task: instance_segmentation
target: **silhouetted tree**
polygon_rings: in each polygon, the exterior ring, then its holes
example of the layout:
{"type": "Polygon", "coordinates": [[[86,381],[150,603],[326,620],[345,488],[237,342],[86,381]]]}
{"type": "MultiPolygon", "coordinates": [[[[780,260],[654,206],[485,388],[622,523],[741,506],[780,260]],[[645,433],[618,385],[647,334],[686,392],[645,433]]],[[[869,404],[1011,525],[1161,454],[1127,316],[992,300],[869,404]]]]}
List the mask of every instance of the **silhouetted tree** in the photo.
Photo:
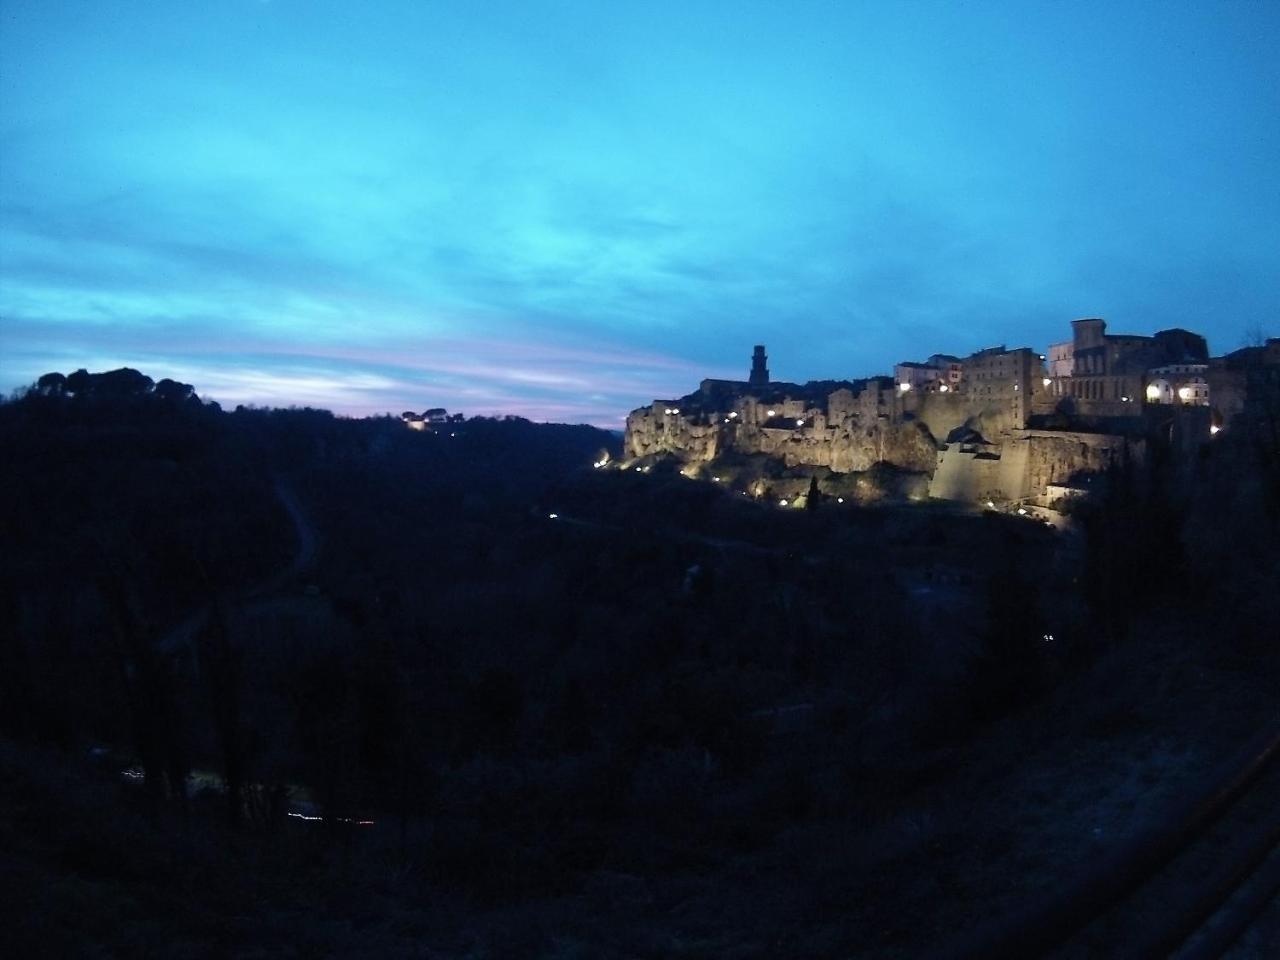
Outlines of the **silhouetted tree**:
{"type": "Polygon", "coordinates": [[[246,743],[242,729],[241,700],[243,694],[242,655],[230,638],[223,604],[215,602],[208,620],[198,635],[200,677],[213,722],[213,729],[222,759],[223,775],[226,787],[226,814],[231,826],[239,826],[244,811],[247,768],[246,743]]]}
{"type": "Polygon", "coordinates": [[[155,384],[154,393],[157,398],[176,405],[190,400],[195,397],[195,391],[192,385],[165,378],[155,384]]]}
{"type": "Polygon", "coordinates": [[[37,391],[43,395],[50,396],[60,396],[66,392],[67,384],[67,378],[60,373],[52,372],[40,377],[37,382],[37,391]]]}

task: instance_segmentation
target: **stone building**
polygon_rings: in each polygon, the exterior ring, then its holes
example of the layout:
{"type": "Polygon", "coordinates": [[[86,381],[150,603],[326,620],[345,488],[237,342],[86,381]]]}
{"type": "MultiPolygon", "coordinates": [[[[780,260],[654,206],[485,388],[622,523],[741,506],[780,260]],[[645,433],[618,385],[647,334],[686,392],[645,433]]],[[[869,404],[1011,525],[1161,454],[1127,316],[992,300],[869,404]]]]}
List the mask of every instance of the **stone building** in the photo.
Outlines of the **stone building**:
{"type": "Polygon", "coordinates": [[[1049,345],[1047,359],[1047,376],[1053,381],[1072,376],[1074,370],[1073,353],[1073,341],[1068,341],[1049,345]]]}
{"type": "Polygon", "coordinates": [[[1020,427],[1026,425],[1035,383],[1039,380],[1043,372],[1039,355],[1029,348],[1007,349],[1002,345],[977,352],[963,361],[962,391],[970,400],[989,408],[1003,409],[1007,414],[1009,423],[1020,427]]]}
{"type": "Polygon", "coordinates": [[[1207,377],[1209,368],[1208,362],[1200,363],[1183,362],[1151,368],[1147,373],[1147,382],[1143,392],[1146,403],[1159,404],[1188,404],[1202,406],[1210,406],[1210,389],[1207,377]]]}
{"type": "Polygon", "coordinates": [[[1269,338],[1263,344],[1242,348],[1224,356],[1211,359],[1205,377],[1209,385],[1214,425],[1220,427],[1229,425],[1239,416],[1246,413],[1255,418],[1271,415],[1280,410],[1280,338],[1269,338]]]}
{"type": "Polygon", "coordinates": [[[1056,398],[1071,398],[1073,412],[1107,416],[1134,416],[1144,401],[1163,402],[1167,392],[1171,402],[1182,402],[1182,392],[1199,400],[1207,400],[1209,386],[1206,377],[1208,359],[1207,344],[1202,336],[1177,328],[1161,331],[1152,336],[1107,334],[1105,319],[1088,318],[1072,321],[1073,340],[1050,346],[1048,375],[1050,395],[1056,398]],[[1198,365],[1202,369],[1191,373],[1186,369],[1198,365]],[[1155,392],[1147,390],[1154,382],[1155,392]]]}
{"type": "Polygon", "coordinates": [[[944,393],[959,388],[963,377],[963,362],[957,357],[944,354],[934,354],[923,362],[904,361],[895,365],[894,372],[894,381],[900,391],[907,391],[913,389],[925,389],[944,393]]]}

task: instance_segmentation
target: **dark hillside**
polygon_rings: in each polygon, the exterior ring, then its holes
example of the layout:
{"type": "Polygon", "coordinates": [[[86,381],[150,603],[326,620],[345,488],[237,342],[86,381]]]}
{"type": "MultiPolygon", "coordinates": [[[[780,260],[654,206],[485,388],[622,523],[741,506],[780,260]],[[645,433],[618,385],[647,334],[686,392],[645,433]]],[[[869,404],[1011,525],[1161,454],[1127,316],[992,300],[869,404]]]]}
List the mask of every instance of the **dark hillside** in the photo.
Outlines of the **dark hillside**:
{"type": "Polygon", "coordinates": [[[0,584],[1,849],[6,886],[51,891],[45,900],[7,900],[0,916],[20,944],[50,944],[60,953],[227,955],[634,956],[925,955],[953,930],[1053,883],[1056,866],[1081,863],[1071,832],[1098,816],[1116,830],[1137,829],[1133,777],[1164,798],[1268,710],[1276,679],[1275,596],[1259,589],[1278,561],[1265,486],[1228,482],[1252,454],[1221,443],[1201,460],[1191,489],[1140,474],[1110,478],[1110,496],[1082,510],[1069,534],[1025,518],[943,504],[783,509],[680,474],[592,469],[619,440],[593,428],[477,418],[416,432],[397,419],[347,420],[317,410],[217,410],[186,389],[124,375],[96,382],[72,375],[0,407],[0,584]]]}

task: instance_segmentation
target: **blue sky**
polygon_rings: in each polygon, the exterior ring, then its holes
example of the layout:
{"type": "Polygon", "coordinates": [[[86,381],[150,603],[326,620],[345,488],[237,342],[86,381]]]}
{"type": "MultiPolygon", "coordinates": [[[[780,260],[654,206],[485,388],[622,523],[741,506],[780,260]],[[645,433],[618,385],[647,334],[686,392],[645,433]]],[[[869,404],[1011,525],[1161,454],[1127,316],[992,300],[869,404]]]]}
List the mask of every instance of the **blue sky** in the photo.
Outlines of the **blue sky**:
{"type": "Polygon", "coordinates": [[[888,3],[310,3],[276,0],[186,2],[7,0],[0,9],[0,389],[11,390],[50,370],[128,366],[188,381],[221,403],[311,404],[353,414],[433,407],[617,426],[631,406],[692,390],[702,376],[745,376],[752,344],[766,342],[776,378],[850,378],[889,370],[894,361],[1003,343],[1041,347],[1067,336],[1071,318],[1103,315],[1117,332],[1149,333],[1175,324],[1205,333],[1215,354],[1237,348],[1250,331],[1280,332],[1280,3],[888,3]]]}

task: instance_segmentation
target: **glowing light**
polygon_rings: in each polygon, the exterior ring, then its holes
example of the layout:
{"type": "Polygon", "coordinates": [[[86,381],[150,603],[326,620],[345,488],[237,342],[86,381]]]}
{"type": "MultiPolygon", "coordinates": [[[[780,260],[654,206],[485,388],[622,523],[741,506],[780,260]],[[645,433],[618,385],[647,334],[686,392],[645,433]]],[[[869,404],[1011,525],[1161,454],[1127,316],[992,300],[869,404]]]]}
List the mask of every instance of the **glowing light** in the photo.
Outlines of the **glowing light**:
{"type": "Polygon", "coordinates": [[[1147,399],[1153,401],[1159,399],[1160,393],[1160,388],[1155,384],[1151,384],[1146,387],[1146,395],[1147,399]]]}
{"type": "Polygon", "coordinates": [[[788,506],[788,500],[786,499],[781,499],[779,502],[781,506],[786,507],[784,506],[788,506]]]}
{"type": "Polygon", "coordinates": [[[939,392],[944,393],[949,391],[949,388],[947,384],[941,384],[939,388],[939,392]]]}
{"type": "Polygon", "coordinates": [[[1020,516],[1025,516],[1028,512],[1023,508],[1019,508],[1016,513],[1020,516]]]}
{"type": "Polygon", "coordinates": [[[904,393],[911,389],[911,384],[907,382],[899,383],[899,389],[904,393]]]}
{"type": "Polygon", "coordinates": [[[1215,424],[1210,426],[1210,434],[1215,435],[1221,431],[1221,427],[1215,424]]]}
{"type": "Polygon", "coordinates": [[[1052,379],[1047,377],[1042,379],[1043,386],[1048,387],[1052,384],[1052,379]]]}
{"type": "Polygon", "coordinates": [[[842,504],[844,503],[844,498],[842,497],[838,497],[837,499],[837,503],[842,504]]]}
{"type": "Polygon", "coordinates": [[[776,414],[777,413],[773,410],[768,410],[766,414],[767,417],[771,418],[775,416],[776,414]]]}
{"type": "Polygon", "coordinates": [[[994,509],[995,506],[993,501],[989,500],[985,502],[988,509],[994,509]]]}
{"type": "Polygon", "coordinates": [[[558,518],[558,514],[553,512],[548,514],[548,518],[552,520],[553,520],[558,518]]]}
{"type": "Polygon", "coordinates": [[[730,419],[728,418],[726,418],[722,421],[727,424],[730,423],[730,419]]]}
{"type": "Polygon", "coordinates": [[[731,419],[737,418],[739,413],[735,412],[730,412],[727,416],[731,419]]]}
{"type": "Polygon", "coordinates": [[[1122,399],[1121,397],[1122,402],[1130,402],[1130,397],[1128,396],[1122,396],[1122,399]]]}
{"type": "Polygon", "coordinates": [[[669,412],[674,415],[678,415],[681,411],[677,408],[674,408],[669,412]]]}
{"type": "Polygon", "coordinates": [[[1185,386],[1178,389],[1178,395],[1181,400],[1186,401],[1191,399],[1192,393],[1191,389],[1185,386]]]}
{"type": "MultiPolygon", "coordinates": [[[[323,817],[316,815],[307,815],[296,812],[288,812],[286,816],[307,821],[322,821],[323,817]]],[[[351,818],[334,818],[341,822],[354,823],[357,825],[373,825],[375,821],[369,820],[354,820],[351,818]]]]}
{"type": "Polygon", "coordinates": [[[1052,641],[1055,639],[1053,634],[1049,634],[1047,633],[1042,636],[1043,641],[1048,642],[1052,641]]]}
{"type": "Polygon", "coordinates": [[[721,480],[722,479],[718,476],[714,476],[716,477],[713,477],[713,482],[720,482],[721,480]]]}
{"type": "Polygon", "coordinates": [[[805,422],[803,418],[798,418],[796,421],[796,427],[802,427],[805,422]]]}

